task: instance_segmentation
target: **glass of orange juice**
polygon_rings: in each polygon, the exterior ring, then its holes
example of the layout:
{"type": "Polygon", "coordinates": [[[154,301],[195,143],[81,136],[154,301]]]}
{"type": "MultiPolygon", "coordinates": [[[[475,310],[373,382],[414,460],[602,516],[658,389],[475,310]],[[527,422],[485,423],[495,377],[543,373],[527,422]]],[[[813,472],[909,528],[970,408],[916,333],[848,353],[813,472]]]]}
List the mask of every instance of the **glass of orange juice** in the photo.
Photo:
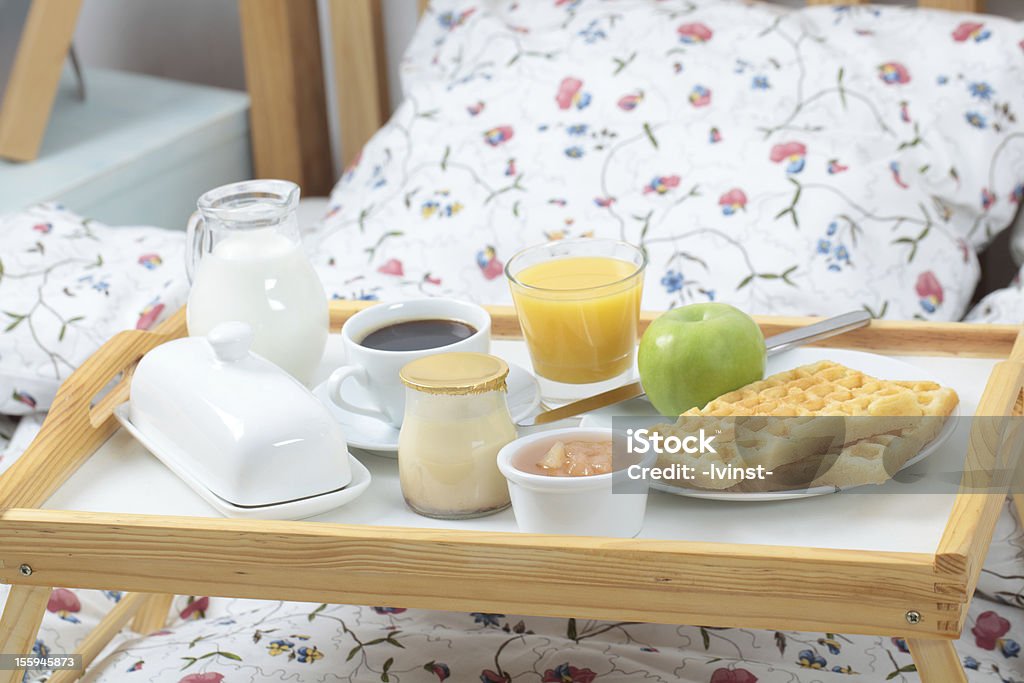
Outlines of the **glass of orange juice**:
{"type": "Polygon", "coordinates": [[[633,372],[646,254],[636,246],[616,240],[586,238],[553,242],[521,250],[508,260],[505,271],[535,372],[540,380],[542,395],[548,403],[566,402],[619,386],[630,379],[633,372]]]}

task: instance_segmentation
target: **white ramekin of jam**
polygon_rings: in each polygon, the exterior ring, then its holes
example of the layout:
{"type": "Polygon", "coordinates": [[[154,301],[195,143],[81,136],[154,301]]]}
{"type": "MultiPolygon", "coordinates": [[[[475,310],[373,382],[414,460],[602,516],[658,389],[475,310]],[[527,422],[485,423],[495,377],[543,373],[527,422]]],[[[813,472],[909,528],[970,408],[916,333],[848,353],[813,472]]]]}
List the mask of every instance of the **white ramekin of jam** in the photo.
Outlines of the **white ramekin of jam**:
{"type": "Polygon", "coordinates": [[[612,429],[572,427],[535,433],[519,438],[503,447],[498,454],[498,467],[507,480],[513,509],[519,529],[527,533],[620,537],[633,537],[639,533],[643,524],[647,500],[647,487],[621,483],[625,470],[615,468],[622,462],[613,462],[612,429]]]}

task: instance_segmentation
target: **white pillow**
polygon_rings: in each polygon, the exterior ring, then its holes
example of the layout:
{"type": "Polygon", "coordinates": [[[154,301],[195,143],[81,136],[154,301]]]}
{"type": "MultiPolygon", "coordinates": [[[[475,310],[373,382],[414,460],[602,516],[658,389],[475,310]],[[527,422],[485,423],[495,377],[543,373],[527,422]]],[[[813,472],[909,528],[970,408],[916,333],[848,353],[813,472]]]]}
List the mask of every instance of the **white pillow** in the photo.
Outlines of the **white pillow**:
{"type": "Polygon", "coordinates": [[[1024,267],[1007,287],[990,292],[971,310],[964,319],[969,322],[1019,324],[1024,323],[1024,267]]]}
{"type": "Polygon", "coordinates": [[[82,218],[55,205],[47,205],[0,217],[0,414],[24,414],[48,409],[61,381],[116,332],[127,329],[148,329],[184,304],[188,292],[183,265],[184,233],[153,228],[135,227],[113,228],[82,218]]]}
{"type": "Polygon", "coordinates": [[[644,305],[653,309],[712,299],[734,303],[754,313],[829,314],[863,306],[878,316],[954,320],[963,316],[978,278],[977,250],[1009,223],[1024,188],[1024,61],[1022,24],[1001,18],[892,7],[817,7],[797,10],[732,0],[628,0],[510,3],[439,0],[418,28],[404,65],[405,102],[337,185],[324,226],[318,266],[330,292],[343,298],[389,298],[449,294],[491,303],[510,300],[501,265],[518,249],[544,240],[591,235],[621,238],[645,246],[650,257],[644,305]]]}

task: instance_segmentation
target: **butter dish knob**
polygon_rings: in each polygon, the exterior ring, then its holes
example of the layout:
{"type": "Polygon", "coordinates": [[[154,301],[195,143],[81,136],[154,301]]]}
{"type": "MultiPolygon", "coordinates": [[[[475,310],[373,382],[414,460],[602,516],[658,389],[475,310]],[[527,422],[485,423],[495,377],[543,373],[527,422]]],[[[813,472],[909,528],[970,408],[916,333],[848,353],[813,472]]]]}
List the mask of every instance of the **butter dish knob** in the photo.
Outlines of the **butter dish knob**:
{"type": "Polygon", "coordinates": [[[253,343],[254,335],[252,328],[247,323],[236,321],[220,323],[208,333],[207,339],[213,349],[217,359],[223,362],[232,362],[240,360],[247,356],[253,343]]]}

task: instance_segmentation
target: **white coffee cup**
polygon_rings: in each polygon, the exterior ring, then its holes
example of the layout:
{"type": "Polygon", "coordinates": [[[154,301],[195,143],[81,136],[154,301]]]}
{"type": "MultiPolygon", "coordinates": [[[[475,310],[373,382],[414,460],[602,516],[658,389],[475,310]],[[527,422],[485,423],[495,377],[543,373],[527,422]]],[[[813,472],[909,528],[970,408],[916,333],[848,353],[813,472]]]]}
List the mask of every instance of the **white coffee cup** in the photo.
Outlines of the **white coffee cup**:
{"type": "Polygon", "coordinates": [[[430,298],[374,306],[360,311],[347,320],[341,330],[347,363],[333,372],[327,383],[327,393],[335,404],[347,411],[377,418],[399,428],[404,418],[405,391],[398,374],[401,368],[410,361],[433,354],[452,352],[489,352],[491,321],[488,312],[477,305],[452,299],[430,298]],[[460,321],[471,326],[476,330],[471,336],[446,346],[412,351],[393,351],[370,348],[360,344],[370,333],[400,322],[435,319],[460,321]],[[344,385],[349,378],[363,386],[374,405],[356,405],[344,398],[344,385]]]}

